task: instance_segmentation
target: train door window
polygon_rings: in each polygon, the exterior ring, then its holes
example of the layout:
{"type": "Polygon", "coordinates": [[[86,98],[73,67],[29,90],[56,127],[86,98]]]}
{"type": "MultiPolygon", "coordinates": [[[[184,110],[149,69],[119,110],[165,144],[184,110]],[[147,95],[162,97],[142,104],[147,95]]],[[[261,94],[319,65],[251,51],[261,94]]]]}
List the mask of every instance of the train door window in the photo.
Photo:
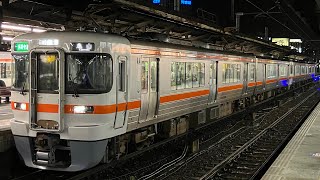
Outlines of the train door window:
{"type": "Polygon", "coordinates": [[[290,65],[290,76],[293,76],[294,74],[294,66],[292,65],[290,65]]]}
{"type": "Polygon", "coordinates": [[[199,76],[200,86],[204,86],[205,84],[205,64],[203,63],[199,63],[200,67],[199,76]]]}
{"type": "Polygon", "coordinates": [[[148,92],[148,77],[149,79],[148,75],[149,63],[146,61],[142,61],[141,70],[141,91],[144,92],[148,92]]]}
{"type": "Polygon", "coordinates": [[[177,89],[184,89],[185,87],[185,64],[187,63],[183,62],[178,62],[176,63],[177,71],[177,75],[176,79],[177,77],[176,83],[177,89]]]}
{"type": "Polygon", "coordinates": [[[37,54],[38,64],[37,63],[38,73],[38,92],[52,92],[56,93],[59,88],[58,82],[59,78],[59,65],[58,54],[56,53],[50,53],[46,54],[37,54]]]}
{"type": "Polygon", "coordinates": [[[192,64],[194,63],[188,63],[190,62],[186,63],[186,88],[192,88],[192,64]]]}
{"type": "Polygon", "coordinates": [[[199,72],[200,70],[199,63],[193,63],[192,78],[192,87],[199,87],[199,72]]]}
{"type": "Polygon", "coordinates": [[[296,65],[295,68],[295,75],[300,75],[300,65],[296,65]]]}
{"type": "Polygon", "coordinates": [[[176,90],[176,64],[177,63],[173,62],[171,64],[171,90],[176,90]]]}
{"type": "Polygon", "coordinates": [[[255,79],[255,64],[250,64],[249,67],[249,81],[254,81],[255,79]]]}
{"type": "Polygon", "coordinates": [[[124,93],[125,89],[125,81],[126,75],[125,71],[126,73],[125,65],[125,61],[119,61],[119,81],[120,79],[119,84],[119,91],[123,91],[124,93]]]}
{"type": "Polygon", "coordinates": [[[150,64],[151,68],[150,66],[150,84],[151,92],[156,92],[157,80],[157,62],[153,61],[150,64]]]}

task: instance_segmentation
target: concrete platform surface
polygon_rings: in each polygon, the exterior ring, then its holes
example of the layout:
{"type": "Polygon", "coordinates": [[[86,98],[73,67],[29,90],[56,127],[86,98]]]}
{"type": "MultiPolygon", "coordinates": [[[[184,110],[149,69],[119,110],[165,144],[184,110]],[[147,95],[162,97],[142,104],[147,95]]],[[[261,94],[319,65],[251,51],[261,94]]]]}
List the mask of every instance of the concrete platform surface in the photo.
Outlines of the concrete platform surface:
{"type": "Polygon", "coordinates": [[[307,180],[320,179],[320,102],[297,132],[284,149],[265,174],[261,180],[307,180]]]}

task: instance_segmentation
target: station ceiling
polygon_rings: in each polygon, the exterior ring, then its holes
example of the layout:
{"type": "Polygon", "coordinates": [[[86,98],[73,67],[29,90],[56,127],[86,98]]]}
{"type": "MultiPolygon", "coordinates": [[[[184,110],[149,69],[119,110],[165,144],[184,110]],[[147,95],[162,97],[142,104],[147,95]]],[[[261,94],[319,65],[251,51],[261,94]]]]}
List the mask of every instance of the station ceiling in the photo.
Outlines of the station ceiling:
{"type": "Polygon", "coordinates": [[[174,41],[182,40],[180,43],[192,43],[204,42],[208,45],[223,49],[241,51],[249,53],[267,53],[275,55],[292,53],[289,48],[276,47],[268,41],[258,40],[257,37],[263,37],[267,34],[270,37],[279,37],[298,38],[304,40],[306,48],[306,53],[314,55],[319,53],[320,28],[319,24],[320,0],[229,0],[203,0],[199,1],[193,0],[191,6],[181,5],[180,11],[174,11],[174,0],[162,0],[161,5],[153,4],[153,0],[132,0],[128,1],[122,0],[57,0],[53,1],[45,0],[2,0],[1,12],[0,13],[1,21],[12,22],[19,24],[27,24],[47,28],[65,30],[84,30],[97,31],[120,34],[126,36],[165,39],[169,37],[174,41]],[[240,15],[240,31],[236,33],[236,16],[231,16],[236,13],[240,15]]]}

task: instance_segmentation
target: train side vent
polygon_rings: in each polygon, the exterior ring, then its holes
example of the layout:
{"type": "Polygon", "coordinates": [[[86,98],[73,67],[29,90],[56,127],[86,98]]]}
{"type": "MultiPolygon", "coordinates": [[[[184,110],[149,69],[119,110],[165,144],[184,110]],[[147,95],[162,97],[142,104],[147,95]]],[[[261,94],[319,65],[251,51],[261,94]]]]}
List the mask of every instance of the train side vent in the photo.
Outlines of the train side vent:
{"type": "Polygon", "coordinates": [[[218,112],[219,114],[218,107],[213,107],[215,108],[210,109],[210,119],[213,119],[218,117],[218,112]]]}
{"type": "Polygon", "coordinates": [[[205,123],[205,110],[203,110],[199,112],[198,115],[198,124],[202,124],[205,123]]]}

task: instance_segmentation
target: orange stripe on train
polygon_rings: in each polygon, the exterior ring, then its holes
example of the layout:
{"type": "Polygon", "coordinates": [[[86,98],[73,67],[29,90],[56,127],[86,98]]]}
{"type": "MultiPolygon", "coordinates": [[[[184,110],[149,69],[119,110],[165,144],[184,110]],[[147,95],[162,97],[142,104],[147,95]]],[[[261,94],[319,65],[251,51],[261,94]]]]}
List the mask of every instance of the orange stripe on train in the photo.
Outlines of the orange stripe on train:
{"type": "Polygon", "coordinates": [[[239,84],[235,85],[229,86],[220,87],[218,88],[218,92],[222,92],[227,91],[235,90],[243,88],[243,84],[239,84]]]}
{"type": "Polygon", "coordinates": [[[252,82],[248,83],[248,87],[259,86],[263,84],[262,81],[258,81],[256,82],[252,82]]]}
{"type": "Polygon", "coordinates": [[[266,84],[273,83],[277,82],[277,79],[269,79],[271,80],[268,80],[267,79],[266,84]]]}
{"type": "MultiPolygon", "coordinates": [[[[93,105],[95,111],[91,114],[107,114],[114,113],[117,111],[131,110],[132,109],[140,108],[141,104],[141,101],[135,101],[131,102],[125,103],[119,103],[118,108],[116,104],[108,105],[93,105]]],[[[174,101],[190,98],[200,96],[207,95],[209,94],[209,90],[203,90],[199,91],[172,95],[160,97],[160,103],[164,103],[174,101]]],[[[40,112],[54,113],[58,113],[58,105],[56,104],[38,104],[37,107],[37,111],[40,112]]],[[[64,109],[65,113],[74,113],[73,110],[74,106],[80,106],[78,105],[65,105],[64,109]]],[[[14,109],[14,102],[11,102],[12,109],[14,109]]],[[[26,103],[28,107],[30,103],[26,103]]],[[[28,112],[29,108],[27,108],[26,112],[27,110],[28,112]]],[[[91,105],[87,105],[85,106],[89,106],[91,105]]]]}
{"type": "Polygon", "coordinates": [[[190,98],[198,96],[207,95],[208,95],[210,91],[208,90],[202,90],[200,91],[192,92],[180,94],[171,95],[167,96],[160,97],[160,103],[164,103],[174,101],[190,98]]]}

